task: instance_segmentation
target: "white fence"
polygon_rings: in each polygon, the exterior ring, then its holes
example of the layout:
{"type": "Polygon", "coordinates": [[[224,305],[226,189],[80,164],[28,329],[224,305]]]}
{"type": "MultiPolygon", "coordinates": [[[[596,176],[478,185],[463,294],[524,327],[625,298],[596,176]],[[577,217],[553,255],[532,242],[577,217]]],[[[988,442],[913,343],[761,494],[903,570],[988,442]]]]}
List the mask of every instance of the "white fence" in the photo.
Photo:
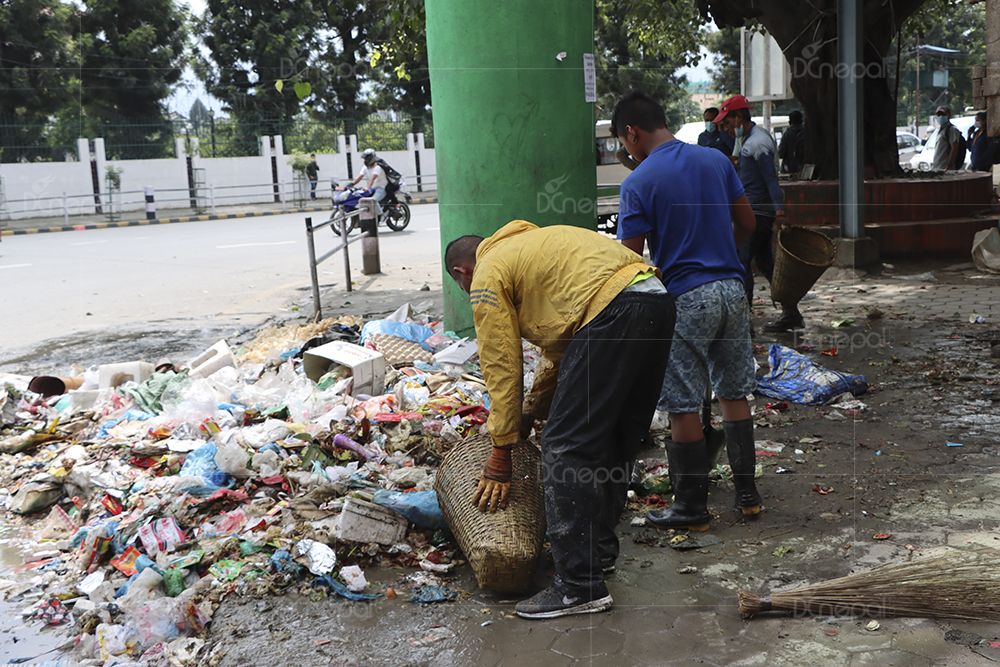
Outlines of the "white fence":
{"type": "MultiPolygon", "coordinates": [[[[41,163],[7,163],[0,165],[0,216],[10,220],[45,217],[109,213],[109,204],[115,213],[145,211],[144,189],[150,185],[154,190],[156,210],[191,208],[193,200],[206,207],[211,192],[217,205],[258,204],[290,200],[295,176],[284,151],[282,137],[276,137],[260,137],[258,156],[231,158],[202,158],[195,149],[190,157],[190,169],[183,139],[176,139],[176,158],[141,160],[106,160],[103,139],[93,139],[93,154],[88,139],[78,139],[76,161],[41,163]],[[120,169],[120,191],[113,201],[109,198],[106,167],[120,169]]],[[[407,134],[407,150],[379,152],[380,156],[402,174],[409,192],[436,190],[434,149],[425,149],[423,134],[407,134]],[[417,169],[418,155],[421,174],[417,169]]],[[[330,199],[333,184],[348,180],[349,173],[356,177],[363,167],[356,137],[338,137],[338,154],[316,154],[319,171],[318,199],[330,199]],[[353,169],[348,172],[348,158],[353,169]]]]}

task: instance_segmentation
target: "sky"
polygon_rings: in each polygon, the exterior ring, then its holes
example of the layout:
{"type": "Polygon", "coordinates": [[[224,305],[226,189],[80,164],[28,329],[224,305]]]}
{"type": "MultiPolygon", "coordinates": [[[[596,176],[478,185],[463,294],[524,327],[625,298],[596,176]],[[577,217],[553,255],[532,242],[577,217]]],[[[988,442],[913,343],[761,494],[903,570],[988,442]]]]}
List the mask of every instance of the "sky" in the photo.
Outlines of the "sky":
{"type": "MultiPolygon", "coordinates": [[[[187,117],[196,99],[200,99],[204,105],[214,112],[215,116],[221,115],[221,102],[209,96],[203,85],[197,78],[191,68],[186,68],[181,83],[167,100],[167,106],[169,110],[187,117]]],[[[178,6],[187,6],[194,16],[199,16],[203,14],[206,8],[206,0],[187,0],[174,3],[178,6]]]]}

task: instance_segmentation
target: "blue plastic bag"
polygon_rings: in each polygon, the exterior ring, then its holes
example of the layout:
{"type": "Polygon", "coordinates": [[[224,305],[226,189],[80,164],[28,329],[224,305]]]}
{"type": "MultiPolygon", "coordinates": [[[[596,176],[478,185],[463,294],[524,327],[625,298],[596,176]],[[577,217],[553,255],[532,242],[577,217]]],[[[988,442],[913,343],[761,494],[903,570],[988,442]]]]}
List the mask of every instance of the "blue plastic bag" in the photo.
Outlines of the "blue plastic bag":
{"type": "Polygon", "coordinates": [[[434,530],[448,527],[438,503],[435,491],[409,492],[407,493],[382,489],[375,492],[373,499],[374,503],[393,510],[402,515],[410,521],[420,527],[434,530]]]}
{"type": "Polygon", "coordinates": [[[183,464],[179,474],[183,476],[201,476],[209,479],[213,473],[219,471],[219,467],[215,462],[215,457],[217,453],[217,446],[213,443],[209,442],[188,453],[183,464]]]}
{"type": "Polygon", "coordinates": [[[399,337],[422,345],[426,339],[433,335],[433,331],[427,327],[418,324],[398,322],[386,320],[373,320],[365,324],[361,331],[361,346],[374,334],[382,334],[399,337]]]}
{"type": "Polygon", "coordinates": [[[855,396],[865,393],[869,386],[864,376],[847,374],[821,367],[803,355],[781,345],[772,344],[769,351],[769,358],[772,369],[770,373],[758,379],[757,391],[765,396],[810,405],[824,404],[841,394],[848,392],[855,396]]]}

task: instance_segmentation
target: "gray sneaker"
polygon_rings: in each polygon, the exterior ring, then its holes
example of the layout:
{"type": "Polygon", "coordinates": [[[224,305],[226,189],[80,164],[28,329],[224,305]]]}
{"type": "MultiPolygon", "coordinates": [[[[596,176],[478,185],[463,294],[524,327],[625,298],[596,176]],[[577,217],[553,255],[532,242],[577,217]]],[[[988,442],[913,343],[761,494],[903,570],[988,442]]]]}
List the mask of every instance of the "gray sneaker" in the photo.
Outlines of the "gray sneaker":
{"type": "Polygon", "coordinates": [[[572,596],[553,587],[549,587],[527,600],[519,602],[515,608],[515,613],[522,618],[533,619],[547,619],[576,614],[593,613],[604,611],[612,605],[613,601],[605,586],[601,585],[591,596],[572,596]]]}

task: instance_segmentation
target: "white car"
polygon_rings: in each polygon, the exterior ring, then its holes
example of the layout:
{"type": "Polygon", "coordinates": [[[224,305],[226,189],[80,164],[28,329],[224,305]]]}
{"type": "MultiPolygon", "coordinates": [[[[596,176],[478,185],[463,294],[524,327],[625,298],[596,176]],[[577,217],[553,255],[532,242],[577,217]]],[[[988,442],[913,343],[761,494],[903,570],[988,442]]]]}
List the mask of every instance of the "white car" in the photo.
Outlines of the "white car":
{"type": "MultiPolygon", "coordinates": [[[[909,161],[909,167],[914,170],[925,171],[931,171],[939,131],[936,128],[928,137],[924,145],[909,161]]],[[[957,118],[953,118],[951,122],[961,132],[963,137],[967,139],[968,135],[968,130],[974,125],[975,119],[975,115],[957,118]]],[[[963,168],[968,169],[970,165],[970,151],[967,150],[963,168]]]]}
{"type": "Polygon", "coordinates": [[[899,162],[901,166],[908,166],[911,158],[919,152],[922,148],[920,139],[915,135],[910,132],[898,129],[896,133],[899,162]]]}

